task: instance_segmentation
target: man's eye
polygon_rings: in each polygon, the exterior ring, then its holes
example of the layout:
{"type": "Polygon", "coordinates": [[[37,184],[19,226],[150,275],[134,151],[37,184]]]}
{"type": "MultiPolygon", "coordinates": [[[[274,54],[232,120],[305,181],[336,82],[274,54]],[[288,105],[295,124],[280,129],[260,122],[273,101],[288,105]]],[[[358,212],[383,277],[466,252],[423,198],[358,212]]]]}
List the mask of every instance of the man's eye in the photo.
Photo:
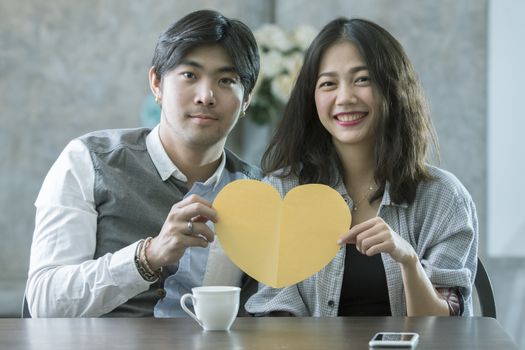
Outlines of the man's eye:
{"type": "Polygon", "coordinates": [[[232,85],[236,83],[236,80],[231,78],[221,78],[219,81],[220,84],[225,85],[232,85]]]}
{"type": "Polygon", "coordinates": [[[193,79],[195,78],[195,74],[191,72],[184,72],[180,74],[185,78],[189,79],[193,79]]]}

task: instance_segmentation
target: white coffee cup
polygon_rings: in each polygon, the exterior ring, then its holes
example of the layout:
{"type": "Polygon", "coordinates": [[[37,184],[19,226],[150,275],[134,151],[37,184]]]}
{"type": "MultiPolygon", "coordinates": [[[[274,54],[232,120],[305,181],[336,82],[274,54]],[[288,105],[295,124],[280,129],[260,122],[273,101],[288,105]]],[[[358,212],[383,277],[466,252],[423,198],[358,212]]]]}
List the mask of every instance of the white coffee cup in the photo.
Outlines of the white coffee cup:
{"type": "Polygon", "coordinates": [[[237,315],[239,307],[240,291],[240,287],[222,286],[205,286],[192,288],[192,294],[185,294],[181,297],[180,302],[182,309],[201,325],[204,330],[211,331],[228,331],[233,323],[237,315]],[[195,312],[195,314],[188,309],[185,302],[188,298],[192,300],[195,312]]]}

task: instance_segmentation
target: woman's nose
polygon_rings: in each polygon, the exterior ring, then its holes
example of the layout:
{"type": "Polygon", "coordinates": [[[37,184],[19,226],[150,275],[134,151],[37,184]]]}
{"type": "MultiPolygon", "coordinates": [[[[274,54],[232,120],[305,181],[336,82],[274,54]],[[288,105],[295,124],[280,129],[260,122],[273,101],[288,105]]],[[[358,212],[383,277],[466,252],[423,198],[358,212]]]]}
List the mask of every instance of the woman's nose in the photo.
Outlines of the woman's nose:
{"type": "Polygon", "coordinates": [[[342,84],[339,88],[337,94],[337,98],[336,103],[340,105],[348,104],[352,104],[357,102],[357,98],[355,92],[355,90],[350,86],[346,84],[342,84]]]}

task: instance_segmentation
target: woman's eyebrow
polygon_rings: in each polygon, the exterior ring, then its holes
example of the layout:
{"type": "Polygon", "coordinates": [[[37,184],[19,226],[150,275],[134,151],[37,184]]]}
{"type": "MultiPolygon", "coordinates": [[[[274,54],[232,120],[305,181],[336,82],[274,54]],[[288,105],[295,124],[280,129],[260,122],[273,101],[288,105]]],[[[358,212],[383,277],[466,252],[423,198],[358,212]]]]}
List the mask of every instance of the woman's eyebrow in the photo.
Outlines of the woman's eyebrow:
{"type": "MultiPolygon", "coordinates": [[[[353,73],[351,74],[364,70],[368,70],[368,67],[366,66],[358,66],[351,68],[349,71],[349,73],[353,73]]],[[[327,72],[323,72],[319,73],[318,78],[323,77],[321,76],[326,76],[330,77],[337,76],[337,73],[334,71],[325,71],[327,72]]]]}

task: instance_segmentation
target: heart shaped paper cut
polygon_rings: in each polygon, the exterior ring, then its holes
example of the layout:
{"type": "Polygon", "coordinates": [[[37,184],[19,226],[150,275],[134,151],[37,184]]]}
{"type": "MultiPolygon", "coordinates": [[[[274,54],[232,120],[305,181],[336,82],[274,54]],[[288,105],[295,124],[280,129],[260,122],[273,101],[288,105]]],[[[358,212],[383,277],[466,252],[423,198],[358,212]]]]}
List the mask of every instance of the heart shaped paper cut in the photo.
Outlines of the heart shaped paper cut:
{"type": "Polygon", "coordinates": [[[351,215],[347,205],[338,192],[326,185],[312,184],[298,186],[289,191],[283,200],[275,189],[269,184],[254,180],[237,180],[225,186],[214,200],[214,206],[218,213],[219,220],[215,225],[215,231],[224,250],[233,263],[256,280],[272,287],[279,288],[297,283],[309,277],[320,270],[332,260],[340,248],[336,242],[339,236],[349,229],[351,222],[351,215]]]}

